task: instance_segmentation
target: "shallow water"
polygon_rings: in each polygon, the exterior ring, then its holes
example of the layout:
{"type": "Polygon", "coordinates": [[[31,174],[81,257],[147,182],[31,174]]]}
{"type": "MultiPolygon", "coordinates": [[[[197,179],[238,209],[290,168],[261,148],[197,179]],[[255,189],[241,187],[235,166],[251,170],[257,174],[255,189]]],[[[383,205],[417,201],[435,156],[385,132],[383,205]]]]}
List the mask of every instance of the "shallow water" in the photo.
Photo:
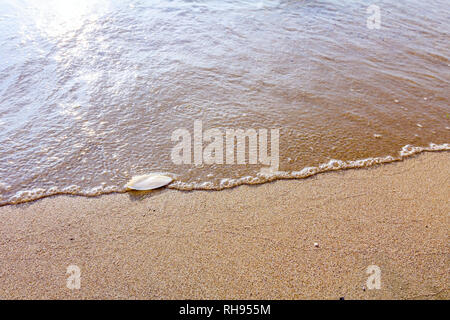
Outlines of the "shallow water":
{"type": "Polygon", "coordinates": [[[167,172],[177,180],[169,187],[185,189],[220,189],[244,183],[259,183],[279,178],[299,178],[323,171],[396,160],[405,155],[428,149],[449,149],[450,135],[449,51],[450,15],[447,1],[378,1],[381,11],[381,29],[369,29],[366,25],[368,4],[364,1],[212,1],[18,0],[0,2],[0,204],[15,203],[57,193],[91,195],[124,190],[124,185],[132,176],[152,172],[167,172]],[[261,164],[174,165],[170,155],[176,142],[171,141],[171,134],[182,127],[193,134],[195,120],[202,120],[203,129],[279,129],[279,173],[260,175],[261,164]]]}

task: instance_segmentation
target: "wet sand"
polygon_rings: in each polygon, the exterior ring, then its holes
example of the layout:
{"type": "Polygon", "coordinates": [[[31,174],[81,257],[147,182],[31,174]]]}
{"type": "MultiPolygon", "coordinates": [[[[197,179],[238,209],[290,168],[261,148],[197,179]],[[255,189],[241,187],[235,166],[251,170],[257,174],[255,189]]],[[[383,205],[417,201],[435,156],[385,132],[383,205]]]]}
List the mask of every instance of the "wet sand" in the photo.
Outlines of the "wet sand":
{"type": "Polygon", "coordinates": [[[364,169],[332,172],[301,180],[287,180],[256,186],[244,186],[219,192],[163,190],[146,194],[115,194],[93,198],[58,196],[20,205],[0,207],[0,298],[63,299],[93,298],[120,299],[257,299],[340,299],[366,299],[383,298],[406,299],[449,299],[449,208],[450,191],[449,152],[421,154],[405,161],[364,169]],[[364,290],[367,278],[366,269],[371,264],[381,268],[381,290],[364,290]],[[76,264],[81,270],[81,289],[69,290],[66,286],[66,267],[76,264]]]}

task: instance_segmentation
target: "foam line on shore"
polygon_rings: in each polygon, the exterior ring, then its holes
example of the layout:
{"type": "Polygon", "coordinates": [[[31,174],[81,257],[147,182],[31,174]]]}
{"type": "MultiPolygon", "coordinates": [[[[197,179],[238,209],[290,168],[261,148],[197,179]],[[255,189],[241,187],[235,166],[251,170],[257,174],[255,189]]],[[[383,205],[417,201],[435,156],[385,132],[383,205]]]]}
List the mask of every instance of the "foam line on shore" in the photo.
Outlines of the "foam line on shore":
{"type": "MultiPolygon", "coordinates": [[[[333,159],[328,162],[315,167],[306,167],[298,171],[280,171],[272,173],[260,173],[256,176],[247,176],[236,179],[222,179],[218,186],[209,181],[192,183],[174,180],[167,188],[185,191],[204,190],[218,191],[243,185],[256,185],[283,179],[304,179],[325,172],[358,168],[365,168],[381,164],[401,161],[409,157],[425,152],[437,152],[450,150],[450,143],[438,144],[431,143],[426,147],[421,147],[409,145],[405,146],[399,151],[397,156],[392,156],[378,157],[347,161],[333,159]]],[[[119,193],[126,192],[126,186],[100,186],[86,189],[76,185],[72,185],[61,189],[54,187],[46,189],[42,188],[36,188],[29,190],[19,191],[15,195],[8,199],[2,199],[0,195],[0,206],[24,203],[55,195],[76,195],[90,197],[100,196],[104,194],[119,193]]]]}

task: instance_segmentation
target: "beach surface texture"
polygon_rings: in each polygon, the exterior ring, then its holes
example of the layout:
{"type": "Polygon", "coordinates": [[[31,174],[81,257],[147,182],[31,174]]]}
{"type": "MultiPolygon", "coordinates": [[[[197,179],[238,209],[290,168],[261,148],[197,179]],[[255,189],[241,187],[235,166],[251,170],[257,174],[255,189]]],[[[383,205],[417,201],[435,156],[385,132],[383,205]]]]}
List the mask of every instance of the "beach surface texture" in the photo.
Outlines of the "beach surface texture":
{"type": "Polygon", "coordinates": [[[450,152],[437,152],[418,155],[404,161],[369,168],[331,172],[300,180],[283,180],[256,186],[244,186],[222,191],[202,191],[186,192],[166,189],[143,193],[112,194],[94,198],[75,196],[56,196],[24,204],[0,207],[0,299],[55,299],[136,299],[340,299],[449,299],[449,246],[450,152]],[[79,289],[74,288],[72,280],[79,270],[79,289]]]}

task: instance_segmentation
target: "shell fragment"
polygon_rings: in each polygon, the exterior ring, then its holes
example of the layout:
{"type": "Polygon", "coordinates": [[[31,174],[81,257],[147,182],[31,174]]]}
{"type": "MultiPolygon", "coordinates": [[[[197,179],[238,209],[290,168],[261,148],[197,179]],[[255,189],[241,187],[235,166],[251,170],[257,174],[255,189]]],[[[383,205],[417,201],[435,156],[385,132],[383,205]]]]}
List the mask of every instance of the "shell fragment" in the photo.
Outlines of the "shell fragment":
{"type": "Polygon", "coordinates": [[[144,191],[145,190],[150,190],[162,187],[172,182],[173,180],[172,178],[161,174],[153,173],[151,174],[137,176],[133,177],[126,185],[127,189],[144,191]]]}

